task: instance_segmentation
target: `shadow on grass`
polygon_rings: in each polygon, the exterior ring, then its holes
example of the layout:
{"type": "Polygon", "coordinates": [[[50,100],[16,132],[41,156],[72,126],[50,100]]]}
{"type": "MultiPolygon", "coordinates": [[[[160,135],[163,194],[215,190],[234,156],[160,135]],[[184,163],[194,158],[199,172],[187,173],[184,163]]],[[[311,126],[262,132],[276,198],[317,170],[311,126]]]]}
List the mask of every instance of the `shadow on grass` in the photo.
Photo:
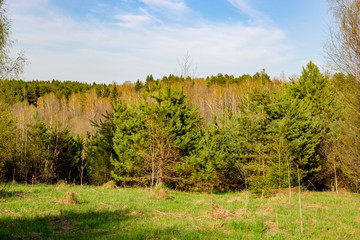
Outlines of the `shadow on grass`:
{"type": "Polygon", "coordinates": [[[112,235],[120,230],[116,227],[123,221],[135,221],[136,216],[132,216],[126,211],[118,211],[79,213],[64,210],[60,216],[50,216],[38,217],[31,219],[0,219],[0,239],[97,239],[102,236],[112,235]]]}
{"type": "Polygon", "coordinates": [[[160,224],[157,222],[152,222],[151,216],[139,214],[135,214],[126,210],[119,210],[117,211],[108,211],[84,213],[79,213],[72,211],[63,211],[61,215],[57,216],[45,216],[28,219],[24,219],[0,218],[0,239],[173,239],[180,236],[181,239],[201,239],[208,238],[210,233],[206,230],[184,229],[184,226],[160,224]]]}
{"type": "Polygon", "coordinates": [[[0,191],[0,199],[4,199],[14,197],[18,197],[23,198],[25,197],[25,193],[22,191],[0,191]]]}
{"type": "Polygon", "coordinates": [[[0,183],[0,199],[4,199],[14,197],[24,197],[25,195],[26,194],[22,191],[15,191],[14,188],[14,184],[10,182],[11,183],[0,183]]]}

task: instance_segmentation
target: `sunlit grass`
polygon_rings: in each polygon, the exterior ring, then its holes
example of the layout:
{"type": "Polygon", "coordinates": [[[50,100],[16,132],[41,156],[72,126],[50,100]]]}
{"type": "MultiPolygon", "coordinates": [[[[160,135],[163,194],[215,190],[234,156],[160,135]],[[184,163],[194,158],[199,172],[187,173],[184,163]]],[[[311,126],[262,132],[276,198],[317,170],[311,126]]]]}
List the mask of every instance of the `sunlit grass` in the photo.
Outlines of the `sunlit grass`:
{"type": "Polygon", "coordinates": [[[246,197],[245,192],[231,192],[214,194],[214,209],[211,208],[211,196],[207,193],[194,193],[169,191],[167,197],[158,200],[151,191],[141,188],[130,188],[104,189],[92,186],[70,186],[66,188],[60,188],[50,185],[21,185],[15,184],[0,196],[0,239],[344,239],[360,239],[360,194],[342,192],[338,194],[330,192],[302,192],[302,198],[304,231],[301,235],[300,228],[298,197],[297,193],[293,193],[290,206],[287,194],[281,194],[263,199],[250,197],[245,211],[246,197]],[[70,190],[76,193],[79,204],[69,206],[58,204],[59,200],[70,190]]]}

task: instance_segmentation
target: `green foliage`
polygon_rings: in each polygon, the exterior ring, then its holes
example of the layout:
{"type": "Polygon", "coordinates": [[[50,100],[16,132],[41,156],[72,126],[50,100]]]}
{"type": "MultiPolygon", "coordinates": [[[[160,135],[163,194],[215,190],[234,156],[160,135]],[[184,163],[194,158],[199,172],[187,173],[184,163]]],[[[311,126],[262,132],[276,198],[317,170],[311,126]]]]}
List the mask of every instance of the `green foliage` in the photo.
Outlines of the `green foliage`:
{"type": "Polygon", "coordinates": [[[114,122],[116,129],[113,139],[114,145],[114,149],[117,155],[118,155],[118,159],[111,158],[111,162],[114,166],[114,170],[112,171],[112,175],[116,181],[125,181],[125,177],[131,177],[142,176],[141,170],[138,166],[140,160],[136,156],[135,143],[138,139],[140,134],[144,134],[145,124],[145,120],[142,114],[137,111],[135,106],[128,107],[121,102],[116,102],[114,110],[114,122]]]}
{"type": "Polygon", "coordinates": [[[222,123],[218,124],[215,118],[213,121],[200,131],[201,136],[190,156],[186,158],[186,162],[183,166],[179,167],[179,171],[184,175],[189,175],[189,178],[185,177],[183,183],[188,187],[192,185],[199,186],[211,186],[227,188],[230,185],[236,181],[237,174],[236,173],[236,168],[234,168],[234,162],[236,158],[237,150],[235,150],[236,140],[230,127],[226,126],[222,123]]]}
{"type": "Polygon", "coordinates": [[[110,100],[111,98],[112,102],[114,102],[118,100],[118,95],[119,97],[118,90],[116,84],[114,84],[111,91],[110,96],[110,100]]]}
{"type": "Polygon", "coordinates": [[[253,82],[260,82],[261,84],[265,84],[271,82],[270,77],[269,75],[265,73],[265,69],[263,69],[260,73],[258,72],[251,76],[247,74],[237,77],[232,76],[234,75],[230,75],[226,74],[224,75],[220,73],[215,76],[207,77],[206,78],[207,85],[210,86],[214,84],[222,85],[227,84],[236,84],[248,81],[253,82]]]}
{"type": "Polygon", "coordinates": [[[100,121],[92,121],[92,125],[97,129],[93,134],[88,133],[86,145],[86,155],[88,159],[89,164],[87,168],[92,183],[99,185],[109,181],[111,177],[112,166],[111,163],[111,159],[119,159],[114,149],[113,139],[115,131],[115,125],[113,121],[114,117],[113,113],[106,112],[103,117],[100,121]]]}
{"type": "Polygon", "coordinates": [[[66,81],[62,82],[58,80],[46,81],[28,81],[30,82],[19,80],[6,80],[0,79],[0,99],[9,104],[14,104],[22,101],[26,99],[28,103],[37,106],[37,99],[49,93],[54,93],[57,98],[60,99],[64,96],[68,100],[72,93],[84,93],[94,87],[98,96],[109,97],[110,93],[109,89],[106,85],[102,84],[98,84],[92,85],[85,83],[66,81]]]}
{"type": "Polygon", "coordinates": [[[121,103],[115,107],[114,120],[116,127],[116,132],[114,138],[114,148],[119,157],[119,161],[112,161],[116,170],[113,175],[118,181],[127,177],[145,177],[147,172],[152,171],[151,183],[154,184],[154,177],[155,171],[157,176],[157,183],[160,184],[165,181],[168,183],[174,183],[175,166],[183,161],[183,157],[190,153],[198,136],[193,132],[198,126],[201,120],[198,116],[197,110],[190,106],[186,105],[186,97],[182,91],[166,88],[166,89],[149,95],[145,93],[144,98],[144,102],[134,105],[126,106],[121,103]]]}
{"type": "Polygon", "coordinates": [[[10,109],[4,103],[0,101],[0,181],[4,180],[12,171],[16,162],[12,161],[16,151],[15,139],[14,137],[16,130],[16,123],[15,118],[12,113],[10,109]]]}
{"type": "Polygon", "coordinates": [[[314,173],[320,172],[323,164],[320,149],[322,144],[327,130],[325,124],[330,113],[328,108],[329,102],[328,85],[328,81],[327,77],[321,74],[317,66],[311,62],[303,70],[302,74],[298,82],[292,81],[287,90],[288,98],[288,110],[286,114],[285,133],[285,137],[291,157],[292,162],[301,168],[301,177],[313,187],[317,185],[317,180],[314,173]]]}
{"type": "Polygon", "coordinates": [[[143,83],[138,80],[137,80],[134,88],[136,92],[137,91],[140,91],[143,87],[143,83]]]}

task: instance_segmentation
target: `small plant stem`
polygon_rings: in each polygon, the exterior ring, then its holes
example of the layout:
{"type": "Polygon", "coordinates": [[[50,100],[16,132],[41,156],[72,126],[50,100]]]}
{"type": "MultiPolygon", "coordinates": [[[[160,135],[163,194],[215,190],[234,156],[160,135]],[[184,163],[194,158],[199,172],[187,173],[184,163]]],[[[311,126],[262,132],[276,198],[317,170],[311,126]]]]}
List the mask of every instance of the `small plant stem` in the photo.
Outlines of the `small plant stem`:
{"type": "Polygon", "coordinates": [[[277,231],[277,237],[279,240],[279,226],[278,215],[278,211],[276,211],[276,217],[277,231]]]}
{"type": "Polygon", "coordinates": [[[290,172],[290,166],[288,158],[288,155],[286,158],[287,162],[288,174],[288,180],[289,196],[289,208],[291,205],[291,187],[290,172]]]}
{"type": "Polygon", "coordinates": [[[212,218],[212,227],[214,230],[214,211],[213,196],[213,184],[211,184],[211,204],[212,218]]]}
{"type": "Polygon", "coordinates": [[[299,168],[297,164],[297,171],[299,186],[299,203],[300,219],[300,225],[301,233],[303,233],[303,228],[302,213],[301,198],[301,188],[300,179],[299,168]]]}

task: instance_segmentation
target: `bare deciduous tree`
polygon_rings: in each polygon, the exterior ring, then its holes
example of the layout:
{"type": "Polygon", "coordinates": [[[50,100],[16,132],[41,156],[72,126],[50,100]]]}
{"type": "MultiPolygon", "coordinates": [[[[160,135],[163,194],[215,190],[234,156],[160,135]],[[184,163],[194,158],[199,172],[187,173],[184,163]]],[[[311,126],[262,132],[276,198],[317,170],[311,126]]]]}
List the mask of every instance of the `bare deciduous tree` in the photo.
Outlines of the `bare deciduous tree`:
{"type": "Polygon", "coordinates": [[[339,70],[351,75],[355,76],[358,81],[360,81],[360,0],[327,0],[330,4],[330,9],[334,17],[334,25],[330,29],[330,41],[326,46],[326,53],[329,65],[335,70],[339,70]]]}
{"type": "Polygon", "coordinates": [[[197,67],[195,64],[195,67],[189,53],[187,52],[183,57],[182,61],[178,60],[178,63],[180,68],[181,76],[185,78],[185,79],[188,77],[194,78],[196,74],[197,67]]]}
{"type": "Polygon", "coordinates": [[[10,49],[14,42],[10,38],[10,22],[7,17],[5,5],[5,0],[0,0],[0,79],[11,78],[17,78],[23,71],[23,69],[27,61],[24,55],[23,50],[15,57],[10,57],[10,49]]]}

